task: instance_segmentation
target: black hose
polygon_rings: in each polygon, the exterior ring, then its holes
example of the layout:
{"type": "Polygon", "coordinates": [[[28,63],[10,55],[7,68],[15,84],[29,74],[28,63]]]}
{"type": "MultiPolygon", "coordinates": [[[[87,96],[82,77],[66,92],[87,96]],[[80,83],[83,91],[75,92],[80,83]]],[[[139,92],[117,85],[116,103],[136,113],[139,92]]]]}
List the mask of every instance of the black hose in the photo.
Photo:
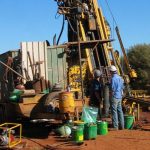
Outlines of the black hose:
{"type": "Polygon", "coordinates": [[[64,28],[65,20],[65,16],[63,14],[63,21],[61,30],[56,44],[58,45],[63,32],[64,28]]]}

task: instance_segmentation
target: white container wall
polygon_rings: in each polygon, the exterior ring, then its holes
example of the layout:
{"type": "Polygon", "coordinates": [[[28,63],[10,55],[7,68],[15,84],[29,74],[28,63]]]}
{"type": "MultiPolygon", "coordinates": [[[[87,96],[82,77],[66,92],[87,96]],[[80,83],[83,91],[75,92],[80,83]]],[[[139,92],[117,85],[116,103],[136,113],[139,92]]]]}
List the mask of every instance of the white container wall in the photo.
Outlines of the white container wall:
{"type": "Polygon", "coordinates": [[[36,75],[34,74],[39,73],[41,77],[45,78],[43,79],[48,79],[47,68],[47,46],[46,42],[21,42],[22,59],[22,64],[23,74],[25,78],[25,73],[24,69],[26,69],[28,73],[31,80],[33,80],[33,75],[36,75]],[[39,66],[40,68],[40,73],[39,70],[39,66]],[[32,70],[33,67],[33,72],[32,70]]]}

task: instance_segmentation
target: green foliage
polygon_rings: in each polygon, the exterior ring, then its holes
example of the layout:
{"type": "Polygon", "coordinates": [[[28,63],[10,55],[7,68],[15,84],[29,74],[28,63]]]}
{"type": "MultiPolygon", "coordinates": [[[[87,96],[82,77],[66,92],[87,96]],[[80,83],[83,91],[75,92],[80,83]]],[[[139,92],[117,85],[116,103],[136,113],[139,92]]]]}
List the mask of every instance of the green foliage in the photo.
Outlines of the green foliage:
{"type": "Polygon", "coordinates": [[[145,89],[149,90],[146,88],[150,87],[150,44],[139,44],[129,48],[128,53],[128,58],[131,66],[136,70],[138,77],[136,81],[137,82],[132,83],[132,87],[135,89],[145,89]]]}

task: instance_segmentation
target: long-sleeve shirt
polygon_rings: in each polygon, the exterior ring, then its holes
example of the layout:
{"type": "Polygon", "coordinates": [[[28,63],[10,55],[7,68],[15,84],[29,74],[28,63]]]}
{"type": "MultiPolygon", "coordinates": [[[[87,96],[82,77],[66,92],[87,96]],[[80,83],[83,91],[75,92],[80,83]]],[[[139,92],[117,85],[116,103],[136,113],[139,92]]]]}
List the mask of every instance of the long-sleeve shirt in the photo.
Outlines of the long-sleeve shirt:
{"type": "Polygon", "coordinates": [[[91,84],[90,91],[90,96],[91,104],[98,105],[99,107],[99,103],[101,96],[101,90],[102,86],[98,80],[96,79],[94,79],[91,84]],[[98,98],[99,96],[99,100],[98,98]],[[96,95],[97,94],[99,95],[96,95]]]}
{"type": "Polygon", "coordinates": [[[116,98],[117,99],[122,99],[124,84],[122,83],[124,83],[122,78],[117,74],[113,74],[111,81],[111,85],[112,97],[116,98]]]}

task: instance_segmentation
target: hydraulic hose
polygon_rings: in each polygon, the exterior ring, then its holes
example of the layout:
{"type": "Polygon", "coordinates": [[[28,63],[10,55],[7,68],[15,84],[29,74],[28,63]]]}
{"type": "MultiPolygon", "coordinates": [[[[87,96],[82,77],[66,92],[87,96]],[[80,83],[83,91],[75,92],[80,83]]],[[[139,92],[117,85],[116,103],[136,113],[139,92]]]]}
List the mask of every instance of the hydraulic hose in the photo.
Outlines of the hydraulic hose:
{"type": "Polygon", "coordinates": [[[58,45],[63,32],[64,28],[65,20],[65,16],[63,14],[63,21],[61,30],[56,44],[58,45]]]}

